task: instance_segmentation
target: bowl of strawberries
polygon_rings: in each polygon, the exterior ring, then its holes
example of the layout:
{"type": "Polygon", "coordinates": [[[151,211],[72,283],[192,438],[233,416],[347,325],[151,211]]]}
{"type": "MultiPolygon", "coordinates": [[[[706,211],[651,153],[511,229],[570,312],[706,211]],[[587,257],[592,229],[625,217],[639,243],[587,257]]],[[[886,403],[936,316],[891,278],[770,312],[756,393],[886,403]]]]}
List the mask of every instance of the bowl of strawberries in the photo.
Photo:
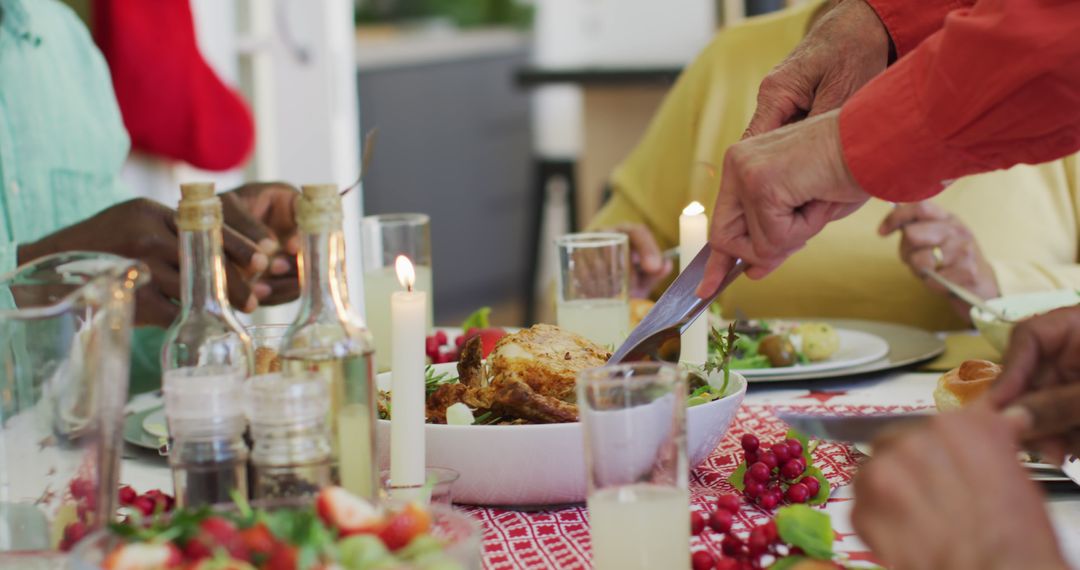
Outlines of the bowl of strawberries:
{"type": "Polygon", "coordinates": [[[69,565],[70,570],[289,570],[312,569],[371,570],[480,570],[480,528],[471,518],[448,507],[407,502],[374,504],[335,486],[323,489],[314,500],[291,500],[248,505],[245,500],[224,508],[181,508],[169,515],[145,518],[135,517],[88,536],[72,550],[69,565]]]}

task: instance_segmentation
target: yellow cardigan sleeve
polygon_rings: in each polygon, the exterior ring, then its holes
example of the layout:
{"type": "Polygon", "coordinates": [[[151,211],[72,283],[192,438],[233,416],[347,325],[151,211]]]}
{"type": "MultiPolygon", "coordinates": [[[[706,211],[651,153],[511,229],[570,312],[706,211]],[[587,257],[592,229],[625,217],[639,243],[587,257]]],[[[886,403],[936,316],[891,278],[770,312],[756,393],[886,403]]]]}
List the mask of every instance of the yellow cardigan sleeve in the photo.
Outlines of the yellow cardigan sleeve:
{"type": "MultiPolygon", "coordinates": [[[[1070,263],[1052,263],[1025,261],[990,259],[990,263],[994,272],[1002,295],[1070,288],[1080,290],[1080,260],[1074,260],[1070,263]]],[[[1080,160],[1077,155],[1071,155],[1061,160],[1065,173],[1063,179],[1067,186],[1065,190],[1068,194],[1076,224],[1080,225],[1080,160]]],[[[1080,227],[1071,235],[1061,237],[1073,241],[1080,251],[1080,227]]]]}

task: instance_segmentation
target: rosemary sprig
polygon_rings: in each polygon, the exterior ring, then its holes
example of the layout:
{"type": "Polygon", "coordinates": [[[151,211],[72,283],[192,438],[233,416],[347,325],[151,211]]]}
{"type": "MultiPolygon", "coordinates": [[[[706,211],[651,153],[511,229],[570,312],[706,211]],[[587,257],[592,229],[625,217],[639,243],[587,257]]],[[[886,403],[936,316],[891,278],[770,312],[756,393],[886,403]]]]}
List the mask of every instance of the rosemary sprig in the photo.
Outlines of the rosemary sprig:
{"type": "Polygon", "coordinates": [[[436,374],[432,365],[428,365],[425,369],[425,384],[426,396],[430,396],[440,385],[450,383],[455,383],[459,381],[459,376],[452,376],[449,372],[445,372],[436,374]]]}

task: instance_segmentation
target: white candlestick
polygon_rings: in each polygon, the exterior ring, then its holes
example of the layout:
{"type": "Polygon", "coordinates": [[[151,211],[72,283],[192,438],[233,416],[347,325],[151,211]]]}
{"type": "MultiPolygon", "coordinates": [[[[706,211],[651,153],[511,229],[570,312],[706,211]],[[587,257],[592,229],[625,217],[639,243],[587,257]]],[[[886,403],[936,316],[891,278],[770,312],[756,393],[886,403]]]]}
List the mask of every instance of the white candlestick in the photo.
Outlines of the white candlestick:
{"type": "MultiPolygon", "coordinates": [[[[684,209],[679,219],[679,241],[680,272],[684,270],[706,244],[708,240],[708,222],[704,208],[701,204],[695,201],[684,209]]],[[[708,354],[708,316],[707,312],[699,317],[682,335],[680,361],[695,365],[702,365],[706,362],[708,354]]]]}
{"type": "Polygon", "coordinates": [[[424,347],[426,326],[427,296],[426,292],[411,290],[416,277],[412,265],[405,256],[399,256],[397,265],[399,277],[408,290],[395,292],[391,295],[392,346],[391,443],[390,479],[393,486],[416,486],[425,484],[425,360],[424,347]]]}

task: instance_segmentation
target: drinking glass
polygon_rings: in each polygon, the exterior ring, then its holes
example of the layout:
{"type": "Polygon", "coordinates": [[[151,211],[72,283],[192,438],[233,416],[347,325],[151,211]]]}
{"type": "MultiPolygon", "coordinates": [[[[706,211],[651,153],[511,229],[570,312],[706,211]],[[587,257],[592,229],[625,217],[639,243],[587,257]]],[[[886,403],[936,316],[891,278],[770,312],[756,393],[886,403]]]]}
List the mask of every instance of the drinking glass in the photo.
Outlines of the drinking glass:
{"type": "Polygon", "coordinates": [[[647,362],[607,366],[581,372],[578,377],[578,402],[584,436],[593,563],[595,570],[673,568],[690,568],[688,466],[686,447],[686,421],[687,373],[670,363],[647,362]]]}
{"type": "Polygon", "coordinates": [[[562,236],[556,242],[560,264],[557,307],[557,322],[560,327],[579,334],[599,344],[616,348],[629,334],[629,267],[630,261],[627,235],[620,233],[579,233],[562,236]]]}
{"type": "MultiPolygon", "coordinates": [[[[367,324],[374,337],[376,353],[375,358],[377,370],[383,372],[389,370],[392,351],[390,299],[393,292],[404,289],[397,279],[395,264],[397,256],[406,255],[413,264],[416,274],[414,290],[427,292],[430,300],[432,289],[430,219],[426,214],[410,213],[370,215],[361,220],[361,241],[364,282],[365,309],[367,324]]],[[[427,328],[430,333],[433,327],[433,302],[428,301],[427,328]]]]}

